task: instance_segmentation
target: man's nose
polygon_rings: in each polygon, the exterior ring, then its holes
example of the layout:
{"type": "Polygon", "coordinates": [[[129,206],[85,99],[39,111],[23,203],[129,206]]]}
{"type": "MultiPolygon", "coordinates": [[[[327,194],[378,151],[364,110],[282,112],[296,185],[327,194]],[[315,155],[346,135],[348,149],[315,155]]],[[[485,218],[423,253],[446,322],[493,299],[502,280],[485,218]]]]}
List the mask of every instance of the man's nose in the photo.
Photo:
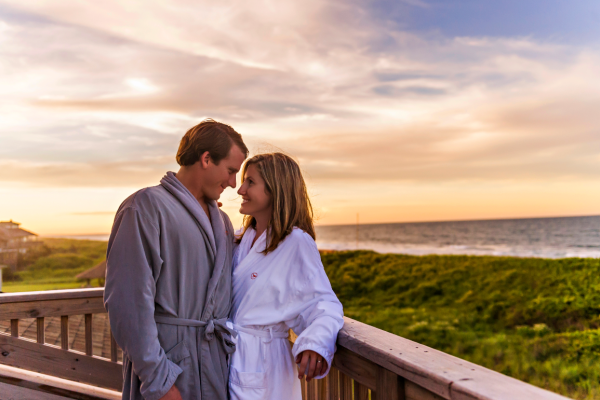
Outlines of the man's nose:
{"type": "Polygon", "coordinates": [[[229,182],[228,182],[230,187],[235,188],[236,186],[236,176],[234,175],[230,178],[229,182]]]}

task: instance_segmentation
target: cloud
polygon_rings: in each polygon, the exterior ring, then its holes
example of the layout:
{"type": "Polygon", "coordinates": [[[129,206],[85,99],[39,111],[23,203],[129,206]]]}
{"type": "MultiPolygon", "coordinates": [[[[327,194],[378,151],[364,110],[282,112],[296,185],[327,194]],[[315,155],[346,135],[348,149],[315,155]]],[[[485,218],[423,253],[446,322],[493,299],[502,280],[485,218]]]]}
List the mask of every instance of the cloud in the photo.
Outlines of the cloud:
{"type": "Polygon", "coordinates": [[[45,163],[36,164],[10,161],[0,162],[0,181],[12,183],[25,182],[36,187],[123,187],[152,186],[157,184],[166,171],[173,170],[173,163],[169,163],[164,158],[155,160],[138,160],[130,162],[45,163]]]}
{"type": "MultiPolygon", "coordinates": [[[[600,89],[597,78],[600,56],[596,50],[536,41],[529,38],[449,37],[400,30],[375,17],[359,4],[321,1],[263,3],[148,0],[140,7],[124,2],[81,3],[73,0],[20,2],[5,0],[11,11],[0,25],[0,87],[2,91],[0,131],[0,182],[24,182],[35,186],[116,187],[155,184],[166,170],[176,168],[173,160],[179,139],[188,128],[208,116],[233,124],[253,148],[266,141],[298,156],[311,179],[317,182],[375,180],[445,182],[495,180],[597,179],[599,146],[596,124],[600,89]]],[[[409,1],[414,6],[428,6],[421,1],[409,1]]]]}

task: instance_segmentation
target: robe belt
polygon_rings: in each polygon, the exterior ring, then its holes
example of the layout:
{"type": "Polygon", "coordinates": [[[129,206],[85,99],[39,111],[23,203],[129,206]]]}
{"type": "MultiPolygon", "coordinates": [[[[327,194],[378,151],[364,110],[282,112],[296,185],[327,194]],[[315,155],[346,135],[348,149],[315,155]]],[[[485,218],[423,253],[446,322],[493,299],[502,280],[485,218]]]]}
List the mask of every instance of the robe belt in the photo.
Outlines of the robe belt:
{"type": "MultiPolygon", "coordinates": [[[[218,338],[220,339],[224,349],[227,354],[231,354],[235,352],[236,346],[230,337],[237,337],[237,332],[227,327],[226,324],[227,318],[215,319],[211,319],[206,322],[197,320],[171,317],[172,316],[160,315],[156,314],[154,316],[156,323],[180,326],[204,328],[203,340],[210,341],[215,337],[215,332],[219,333],[218,338]]],[[[198,328],[198,338],[199,340],[201,331],[198,328]]],[[[198,340],[198,346],[200,341],[198,340]]]]}
{"type": "Polygon", "coordinates": [[[285,339],[289,337],[289,331],[273,331],[272,327],[269,327],[268,330],[261,330],[244,327],[233,323],[233,328],[237,331],[242,332],[258,337],[268,339],[270,339],[265,342],[269,343],[276,338],[281,339],[285,339]]]}

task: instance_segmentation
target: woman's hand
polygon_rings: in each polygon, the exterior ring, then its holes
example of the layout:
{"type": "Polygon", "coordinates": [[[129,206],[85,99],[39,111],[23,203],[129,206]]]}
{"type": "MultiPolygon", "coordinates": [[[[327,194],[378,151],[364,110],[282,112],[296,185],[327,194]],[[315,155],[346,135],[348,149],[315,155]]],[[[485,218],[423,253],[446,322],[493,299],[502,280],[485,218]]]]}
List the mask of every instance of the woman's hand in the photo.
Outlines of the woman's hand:
{"type": "Polygon", "coordinates": [[[328,367],[327,362],[317,353],[311,350],[306,350],[296,356],[296,362],[298,365],[299,374],[298,379],[303,379],[305,371],[307,371],[306,378],[307,382],[314,378],[314,377],[319,376],[326,372],[328,367]],[[308,365],[308,371],[306,370],[308,365]]]}

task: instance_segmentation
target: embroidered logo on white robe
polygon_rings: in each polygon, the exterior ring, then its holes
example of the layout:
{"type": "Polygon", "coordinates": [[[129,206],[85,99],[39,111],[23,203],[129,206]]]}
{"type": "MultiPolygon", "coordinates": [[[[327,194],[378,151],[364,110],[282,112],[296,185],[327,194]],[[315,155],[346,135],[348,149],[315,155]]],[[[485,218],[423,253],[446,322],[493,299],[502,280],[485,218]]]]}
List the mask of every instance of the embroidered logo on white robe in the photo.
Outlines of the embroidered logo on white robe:
{"type": "Polygon", "coordinates": [[[255,272],[254,271],[251,275],[251,280],[253,280],[257,278],[258,274],[255,272]]]}

